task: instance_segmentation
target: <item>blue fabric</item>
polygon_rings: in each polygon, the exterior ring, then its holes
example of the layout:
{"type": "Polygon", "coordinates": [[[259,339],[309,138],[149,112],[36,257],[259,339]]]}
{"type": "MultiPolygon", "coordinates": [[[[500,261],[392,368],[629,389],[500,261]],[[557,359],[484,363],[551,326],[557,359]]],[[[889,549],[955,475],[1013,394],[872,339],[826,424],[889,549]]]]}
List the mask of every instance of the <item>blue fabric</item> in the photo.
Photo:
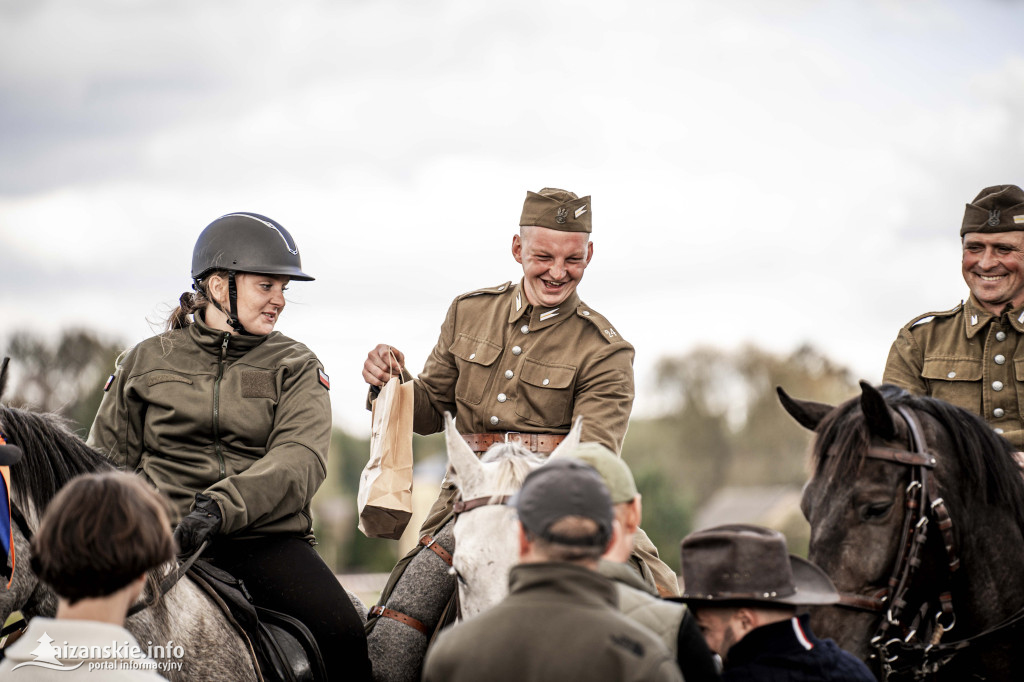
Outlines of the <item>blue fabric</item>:
{"type": "Polygon", "coordinates": [[[808,615],[803,615],[796,618],[756,628],[747,634],[728,651],[722,676],[723,682],[808,682],[817,681],[840,682],[877,682],[864,663],[851,654],[843,650],[831,639],[818,639],[810,629],[808,615]],[[798,628],[803,638],[798,635],[798,628]]]}
{"type": "MultiPolygon", "coordinates": [[[[3,555],[5,562],[9,558],[12,539],[12,526],[9,503],[10,497],[8,485],[8,477],[0,473],[0,544],[3,548],[3,555]]],[[[9,471],[8,467],[0,467],[5,472],[9,471]]]]}

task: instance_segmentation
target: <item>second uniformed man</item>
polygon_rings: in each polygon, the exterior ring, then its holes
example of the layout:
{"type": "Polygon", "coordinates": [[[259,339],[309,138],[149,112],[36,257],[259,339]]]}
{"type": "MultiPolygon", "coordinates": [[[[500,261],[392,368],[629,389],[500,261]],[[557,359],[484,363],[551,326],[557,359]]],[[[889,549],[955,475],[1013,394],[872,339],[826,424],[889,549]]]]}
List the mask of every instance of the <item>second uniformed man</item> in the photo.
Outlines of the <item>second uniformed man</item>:
{"type": "Polygon", "coordinates": [[[897,385],[915,394],[938,398],[980,415],[1019,451],[1024,449],[1024,395],[1024,386],[1024,300],[1024,191],[1012,184],[985,188],[966,208],[960,233],[962,240],[962,274],[970,290],[969,299],[949,311],[928,313],[913,320],[901,329],[890,351],[883,377],[883,382],[897,385]]]}

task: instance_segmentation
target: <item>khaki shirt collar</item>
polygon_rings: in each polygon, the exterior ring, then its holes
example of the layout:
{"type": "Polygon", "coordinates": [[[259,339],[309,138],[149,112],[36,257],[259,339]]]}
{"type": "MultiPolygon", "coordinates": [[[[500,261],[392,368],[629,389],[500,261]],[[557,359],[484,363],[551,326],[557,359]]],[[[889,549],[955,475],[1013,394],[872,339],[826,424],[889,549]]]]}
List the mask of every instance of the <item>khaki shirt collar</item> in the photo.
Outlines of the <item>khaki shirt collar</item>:
{"type": "Polygon", "coordinates": [[[552,308],[540,306],[531,306],[528,302],[522,279],[519,283],[515,288],[512,298],[508,320],[509,324],[515,323],[528,311],[530,312],[528,326],[530,331],[536,331],[553,325],[560,321],[572,316],[580,304],[580,298],[575,290],[567,299],[557,306],[552,308]]]}
{"type": "MultiPolygon", "coordinates": [[[[983,308],[972,293],[964,304],[965,312],[965,330],[967,338],[972,338],[987,326],[990,321],[1002,316],[994,315],[983,308]]],[[[1008,322],[1018,333],[1024,333],[1024,305],[1005,314],[1008,322]]]]}

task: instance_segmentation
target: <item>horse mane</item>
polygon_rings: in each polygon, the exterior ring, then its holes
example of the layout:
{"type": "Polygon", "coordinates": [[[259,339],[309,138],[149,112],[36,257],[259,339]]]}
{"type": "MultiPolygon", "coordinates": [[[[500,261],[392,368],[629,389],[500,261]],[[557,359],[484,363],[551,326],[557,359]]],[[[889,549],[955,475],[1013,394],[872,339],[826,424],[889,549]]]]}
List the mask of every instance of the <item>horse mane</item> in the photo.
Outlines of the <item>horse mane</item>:
{"type": "Polygon", "coordinates": [[[480,458],[482,463],[498,463],[497,475],[490,483],[496,491],[492,496],[496,498],[508,491],[516,490],[521,487],[523,481],[530,471],[544,463],[545,459],[528,449],[516,443],[500,443],[491,446],[480,458]]]}
{"type": "Polygon", "coordinates": [[[23,451],[23,459],[14,466],[11,484],[16,494],[23,499],[31,499],[41,514],[59,489],[76,476],[86,473],[114,468],[107,459],[70,431],[67,420],[54,413],[42,413],[0,405],[0,423],[10,443],[18,446],[23,451]]]}
{"type": "MultiPolygon", "coordinates": [[[[1024,529],[1024,480],[1013,456],[1014,450],[1008,441],[995,433],[990,426],[974,413],[935,398],[913,395],[894,385],[883,385],[878,389],[889,406],[901,406],[929,415],[939,423],[949,437],[950,450],[959,464],[958,481],[966,496],[988,505],[1005,507],[1011,510],[1019,525],[1024,529]]],[[[823,419],[819,427],[819,435],[812,453],[812,463],[818,475],[840,480],[855,476],[863,461],[872,438],[861,410],[859,398],[854,398],[839,406],[823,419]]]]}

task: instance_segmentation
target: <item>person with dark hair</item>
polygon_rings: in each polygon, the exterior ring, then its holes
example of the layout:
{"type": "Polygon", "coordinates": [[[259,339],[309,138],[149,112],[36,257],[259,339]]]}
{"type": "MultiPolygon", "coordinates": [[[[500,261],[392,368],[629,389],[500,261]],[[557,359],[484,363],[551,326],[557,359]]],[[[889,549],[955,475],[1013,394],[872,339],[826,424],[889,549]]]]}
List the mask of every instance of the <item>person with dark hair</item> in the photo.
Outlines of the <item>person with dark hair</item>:
{"type": "Polygon", "coordinates": [[[825,572],[807,560],[788,554],[785,537],[777,531],[754,525],[732,524],[694,532],[682,540],[681,551],[684,591],[678,600],[687,603],[693,612],[710,649],[721,656],[724,665],[722,682],[773,681],[874,682],[875,678],[864,663],[829,639],[820,639],[812,632],[807,614],[798,614],[798,607],[834,604],[839,601],[839,594],[825,572]]]}
{"type": "Polygon", "coordinates": [[[149,570],[174,560],[175,550],[164,499],[153,489],[135,476],[116,472],[80,476],[60,490],[49,506],[32,541],[31,567],[41,581],[50,586],[59,598],[55,619],[36,616],[18,641],[6,650],[6,657],[0,664],[3,679],[18,680],[161,680],[152,661],[145,656],[145,650],[123,626],[128,610],[144,590],[149,570]],[[114,650],[111,643],[124,644],[114,650]]]}
{"type": "Polygon", "coordinates": [[[618,611],[616,585],[597,571],[598,561],[615,537],[616,529],[610,495],[598,472],[578,459],[556,458],[528,474],[520,491],[510,502],[519,513],[519,562],[509,573],[510,594],[494,607],[441,633],[426,655],[423,682],[515,681],[560,682],[565,680],[612,681],[682,681],[679,667],[657,635],[618,611]]]}
{"type": "Polygon", "coordinates": [[[120,468],[136,472],[170,498],[181,519],[174,533],[182,555],[191,555],[206,545],[204,557],[241,580],[258,605],[296,617],[313,633],[330,678],[369,679],[371,672],[362,620],[336,577],[315,550],[310,505],[313,496],[324,480],[332,425],[329,379],[316,355],[306,346],[274,330],[286,305],[285,292],[290,281],[313,281],[302,269],[299,251],[289,232],[277,222],[259,214],[243,212],[221,216],[205,228],[194,246],[191,271],[194,293],[183,294],[165,333],[143,341],[123,355],[108,383],[87,441],[120,468]]]}

